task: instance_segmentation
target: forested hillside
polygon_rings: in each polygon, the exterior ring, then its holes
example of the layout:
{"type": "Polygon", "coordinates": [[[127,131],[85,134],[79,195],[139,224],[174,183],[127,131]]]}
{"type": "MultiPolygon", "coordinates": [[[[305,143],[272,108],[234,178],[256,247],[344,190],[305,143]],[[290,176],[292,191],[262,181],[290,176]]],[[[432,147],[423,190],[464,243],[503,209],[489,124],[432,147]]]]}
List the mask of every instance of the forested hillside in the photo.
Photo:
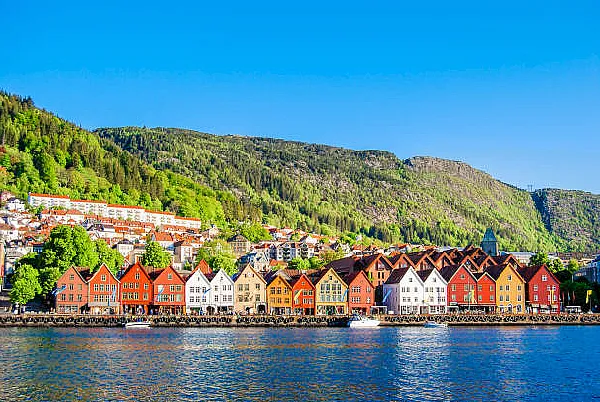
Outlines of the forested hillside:
{"type": "Polygon", "coordinates": [[[498,232],[503,249],[554,250],[563,244],[545,228],[529,193],[501,183],[489,176],[462,163],[430,158],[418,158],[402,161],[387,151],[353,151],[335,147],[254,137],[219,136],[178,129],[124,127],[99,129],[97,133],[159,169],[170,168],[207,186],[233,192],[248,205],[246,211],[252,219],[327,233],[340,231],[362,232],[385,241],[404,241],[459,245],[479,243],[486,227],[491,226],[498,232]]]}
{"type": "Polygon", "coordinates": [[[533,195],[503,183],[463,163],[425,157],[416,157],[403,161],[386,151],[355,151],[334,147],[273,139],[233,136],[219,136],[178,129],[124,127],[100,129],[90,132],[36,107],[31,99],[0,92],[0,189],[8,189],[23,198],[31,191],[135,205],[201,218],[204,222],[225,225],[229,222],[253,221],[304,229],[326,234],[359,233],[388,242],[410,242],[460,246],[479,243],[486,227],[494,228],[504,250],[596,250],[600,241],[600,197],[592,194],[560,190],[543,190],[533,195]]]}
{"type": "Polygon", "coordinates": [[[48,112],[35,107],[32,100],[0,92],[0,188],[9,190],[25,199],[28,192],[35,192],[66,195],[76,198],[85,198],[103,200],[113,203],[138,205],[151,209],[166,210],[215,222],[221,222],[226,218],[221,204],[235,205],[239,202],[230,193],[214,191],[180,175],[175,174],[167,169],[159,171],[111,143],[48,112]]]}
{"type": "Polygon", "coordinates": [[[600,242],[600,196],[588,192],[553,189],[537,190],[533,195],[535,201],[542,214],[543,221],[549,230],[566,241],[568,249],[578,251],[598,251],[600,242]]]}

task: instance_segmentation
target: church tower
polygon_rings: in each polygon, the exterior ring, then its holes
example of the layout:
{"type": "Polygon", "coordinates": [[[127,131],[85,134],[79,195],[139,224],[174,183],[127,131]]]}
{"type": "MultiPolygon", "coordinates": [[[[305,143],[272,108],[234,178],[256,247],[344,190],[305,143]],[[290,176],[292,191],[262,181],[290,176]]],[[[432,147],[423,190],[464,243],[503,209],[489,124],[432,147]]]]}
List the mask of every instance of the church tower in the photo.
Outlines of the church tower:
{"type": "Polygon", "coordinates": [[[498,256],[499,254],[498,242],[496,238],[492,229],[491,228],[487,228],[481,243],[481,247],[484,252],[491,256],[498,256]]]}

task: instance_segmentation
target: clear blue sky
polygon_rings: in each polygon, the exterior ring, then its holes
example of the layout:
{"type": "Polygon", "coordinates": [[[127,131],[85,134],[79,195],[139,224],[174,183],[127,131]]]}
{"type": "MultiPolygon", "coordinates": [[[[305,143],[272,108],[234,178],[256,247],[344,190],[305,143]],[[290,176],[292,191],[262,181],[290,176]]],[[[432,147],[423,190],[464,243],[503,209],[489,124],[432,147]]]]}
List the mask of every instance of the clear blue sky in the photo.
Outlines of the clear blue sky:
{"type": "Polygon", "coordinates": [[[600,192],[600,175],[597,168],[600,155],[600,2],[592,0],[575,2],[533,1],[487,2],[483,1],[375,2],[210,2],[98,2],[6,2],[0,14],[2,30],[0,89],[32,97],[36,104],[87,128],[130,125],[181,127],[216,133],[274,137],[363,149],[388,149],[402,158],[423,154],[464,161],[504,181],[525,188],[555,187],[600,192]]]}

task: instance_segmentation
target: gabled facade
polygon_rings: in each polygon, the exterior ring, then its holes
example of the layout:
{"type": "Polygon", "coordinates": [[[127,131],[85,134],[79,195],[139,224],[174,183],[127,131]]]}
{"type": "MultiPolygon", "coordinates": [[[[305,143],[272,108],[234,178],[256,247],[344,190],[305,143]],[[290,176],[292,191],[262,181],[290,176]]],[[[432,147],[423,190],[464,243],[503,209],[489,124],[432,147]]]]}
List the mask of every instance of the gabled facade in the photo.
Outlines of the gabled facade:
{"type": "Polygon", "coordinates": [[[348,289],[346,284],[340,276],[336,273],[334,269],[330,268],[322,271],[316,276],[312,278],[316,291],[316,313],[319,315],[326,315],[347,314],[347,297],[348,289]]]}
{"type": "Polygon", "coordinates": [[[475,290],[476,284],[476,280],[471,270],[466,267],[466,265],[455,265],[453,266],[447,266],[440,271],[447,284],[447,290],[448,310],[449,312],[475,309],[476,304],[475,290]]]}
{"type": "Polygon", "coordinates": [[[211,304],[208,308],[209,314],[226,313],[230,313],[234,311],[234,283],[224,270],[219,270],[210,280],[211,286],[211,290],[210,294],[211,298],[211,304]]]}
{"type": "Polygon", "coordinates": [[[195,270],[188,276],[185,284],[186,306],[186,311],[190,314],[207,314],[211,301],[210,297],[211,287],[210,282],[204,274],[203,271],[204,265],[198,264],[195,270]]]}
{"type": "Polygon", "coordinates": [[[382,254],[374,254],[362,258],[356,262],[355,269],[362,269],[375,287],[381,287],[387,280],[392,271],[393,267],[392,263],[388,260],[386,256],[382,254]]]}
{"type": "Polygon", "coordinates": [[[150,306],[153,300],[153,285],[150,277],[140,263],[135,263],[125,271],[122,277],[120,278],[122,310],[124,314],[148,314],[150,306]]]}
{"type": "Polygon", "coordinates": [[[525,312],[525,282],[518,272],[509,264],[488,267],[484,272],[488,273],[496,282],[496,302],[497,312],[502,313],[512,313],[521,314],[525,312]]]}
{"type": "Polygon", "coordinates": [[[357,271],[348,275],[343,278],[348,288],[348,314],[352,313],[367,314],[371,312],[371,307],[375,305],[375,289],[364,271],[357,271]]]}
{"type": "Polygon", "coordinates": [[[496,309],[496,281],[486,272],[478,272],[474,274],[477,282],[476,293],[477,309],[487,313],[493,313],[496,309]]]}
{"type": "Polygon", "coordinates": [[[526,282],[526,289],[525,296],[526,306],[526,311],[533,314],[544,313],[559,313],[561,309],[560,302],[560,283],[556,277],[549,270],[545,265],[538,266],[526,267],[517,270],[526,282]]]}
{"type": "Polygon", "coordinates": [[[433,269],[418,271],[417,273],[423,282],[424,289],[423,294],[423,305],[421,308],[421,314],[444,314],[447,310],[447,283],[437,268],[431,268],[433,269]]]}
{"type": "Polygon", "coordinates": [[[269,309],[269,314],[286,315],[290,315],[293,310],[293,289],[289,282],[285,279],[283,275],[274,275],[267,286],[267,293],[269,309]]]}
{"type": "Polygon", "coordinates": [[[413,267],[395,269],[383,286],[383,298],[382,302],[387,308],[389,314],[419,314],[423,305],[423,300],[424,286],[423,282],[413,267]]]}
{"type": "Polygon", "coordinates": [[[315,288],[313,284],[305,274],[300,274],[302,275],[291,278],[289,282],[292,287],[292,292],[293,296],[292,301],[292,310],[293,314],[304,315],[315,315],[315,288]]]}
{"type": "Polygon", "coordinates": [[[168,266],[167,268],[151,272],[149,275],[153,282],[153,293],[154,297],[152,305],[154,313],[163,314],[181,314],[185,313],[185,282],[182,277],[178,274],[172,266],[168,266]]]}
{"type": "Polygon", "coordinates": [[[266,293],[266,282],[261,275],[256,272],[249,263],[234,277],[235,289],[235,294],[234,311],[252,314],[263,314],[267,312],[266,293]]]}
{"type": "Polygon", "coordinates": [[[57,280],[55,304],[55,311],[58,313],[63,313],[78,314],[83,313],[87,310],[88,298],[88,284],[87,282],[78,269],[72,266],[57,280]]]}
{"type": "Polygon", "coordinates": [[[88,302],[89,310],[91,314],[120,314],[120,282],[103,263],[98,270],[94,273],[88,281],[88,287],[89,291],[88,302]]]}

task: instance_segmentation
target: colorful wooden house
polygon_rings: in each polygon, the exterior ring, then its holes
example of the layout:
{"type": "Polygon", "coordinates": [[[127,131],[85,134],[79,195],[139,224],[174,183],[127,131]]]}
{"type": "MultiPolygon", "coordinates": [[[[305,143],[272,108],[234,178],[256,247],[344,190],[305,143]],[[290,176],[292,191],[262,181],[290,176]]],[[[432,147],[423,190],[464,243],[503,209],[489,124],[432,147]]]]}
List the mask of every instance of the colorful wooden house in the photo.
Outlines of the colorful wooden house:
{"type": "Polygon", "coordinates": [[[293,289],[290,283],[286,280],[285,275],[274,275],[267,286],[267,292],[269,311],[270,314],[283,315],[290,315],[293,310],[293,289]]]}
{"type": "Polygon", "coordinates": [[[233,313],[234,309],[234,283],[231,277],[223,270],[220,270],[215,274],[206,277],[210,280],[211,286],[211,292],[209,292],[211,299],[211,303],[208,309],[209,314],[226,313],[233,313]]]}
{"type": "Polygon", "coordinates": [[[203,259],[200,264],[198,264],[193,272],[187,277],[185,285],[186,305],[186,312],[190,314],[207,314],[208,308],[211,304],[210,296],[211,288],[210,282],[203,272],[208,272],[201,263],[205,261],[203,259]]]}
{"type": "Polygon", "coordinates": [[[304,273],[293,277],[288,281],[292,287],[292,292],[293,296],[292,301],[292,310],[293,314],[304,315],[315,315],[315,287],[308,277],[304,273]]]}
{"type": "Polygon", "coordinates": [[[525,312],[525,282],[519,273],[509,263],[500,265],[487,267],[484,271],[490,275],[496,282],[496,302],[497,312],[504,313],[512,313],[521,314],[525,312]]]}
{"type": "Polygon", "coordinates": [[[88,288],[89,292],[88,299],[89,312],[92,314],[120,314],[120,302],[121,298],[120,291],[120,281],[112,273],[105,264],[102,264],[97,271],[94,272],[88,280],[88,288]]]}
{"type": "Polygon", "coordinates": [[[88,284],[81,272],[87,272],[72,266],[57,280],[56,290],[54,291],[55,297],[55,311],[58,313],[66,313],[77,314],[86,312],[88,301],[88,284]]]}
{"type": "Polygon", "coordinates": [[[128,268],[120,278],[122,310],[124,314],[148,314],[153,300],[153,286],[151,278],[139,262],[137,262],[128,268]]]}
{"type": "Polygon", "coordinates": [[[347,298],[348,288],[345,282],[336,272],[333,268],[321,270],[317,275],[311,277],[311,281],[315,287],[316,293],[316,314],[323,315],[347,314],[347,298]]]}
{"type": "Polygon", "coordinates": [[[476,291],[477,309],[486,313],[493,313],[496,309],[496,281],[486,272],[476,272],[474,275],[477,282],[476,291]]]}
{"type": "Polygon", "coordinates": [[[266,289],[266,282],[262,276],[248,263],[241,271],[234,276],[235,297],[234,308],[235,312],[241,312],[249,314],[263,314],[267,312],[266,289]]]}
{"type": "Polygon", "coordinates": [[[447,310],[447,282],[436,267],[426,270],[416,271],[423,283],[423,305],[421,308],[421,314],[444,314],[447,310]]]}
{"type": "Polygon", "coordinates": [[[533,266],[520,268],[517,270],[526,282],[525,303],[526,311],[533,314],[542,313],[560,313],[560,283],[554,275],[544,264],[540,266],[533,266]]]}
{"type": "Polygon", "coordinates": [[[374,286],[381,288],[387,280],[393,269],[393,265],[384,254],[374,254],[362,258],[355,263],[354,271],[359,270],[364,270],[367,276],[374,286]]]}
{"type": "Polygon", "coordinates": [[[375,290],[371,282],[364,271],[357,271],[344,276],[343,278],[348,288],[348,292],[347,296],[348,302],[348,313],[352,313],[367,314],[371,313],[371,307],[375,305],[375,290]]]}
{"type": "Polygon", "coordinates": [[[476,279],[470,269],[467,268],[467,265],[454,265],[444,267],[440,272],[447,283],[448,305],[448,312],[468,310],[474,309],[477,303],[475,295],[476,279]]]}
{"type": "Polygon", "coordinates": [[[383,298],[382,302],[387,308],[389,314],[419,314],[423,305],[423,300],[424,286],[423,282],[413,267],[395,269],[383,286],[383,298]]]}
{"type": "Polygon", "coordinates": [[[148,274],[152,280],[154,297],[152,305],[153,313],[158,314],[181,314],[185,313],[185,281],[175,270],[171,265],[166,268],[152,271],[148,274]]]}

